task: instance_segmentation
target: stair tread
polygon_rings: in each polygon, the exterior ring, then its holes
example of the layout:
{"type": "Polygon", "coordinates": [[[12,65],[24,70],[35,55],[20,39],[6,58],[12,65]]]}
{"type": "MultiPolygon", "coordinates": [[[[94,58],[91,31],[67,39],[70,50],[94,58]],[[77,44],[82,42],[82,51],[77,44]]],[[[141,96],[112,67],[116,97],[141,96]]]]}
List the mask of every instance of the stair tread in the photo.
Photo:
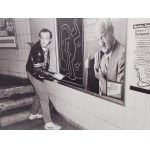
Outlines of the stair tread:
{"type": "Polygon", "coordinates": [[[17,109],[19,107],[28,106],[26,105],[31,105],[33,102],[34,97],[29,97],[31,98],[24,98],[18,101],[12,101],[2,102],[4,103],[0,104],[1,112],[10,110],[11,109],[17,109]]]}
{"type": "Polygon", "coordinates": [[[12,114],[5,116],[1,117],[1,126],[4,126],[9,125],[14,123],[23,121],[28,119],[28,118],[30,111],[28,110],[26,110],[21,112],[13,114],[12,114]]]}
{"type": "Polygon", "coordinates": [[[32,85],[30,83],[29,85],[25,85],[15,86],[8,86],[4,88],[1,88],[0,91],[10,90],[13,89],[11,90],[15,89],[19,89],[25,87],[32,87],[32,85]]]}
{"type": "Polygon", "coordinates": [[[5,88],[18,86],[22,86],[31,84],[27,78],[17,77],[16,76],[4,75],[1,74],[0,77],[0,81],[1,85],[0,83],[0,89],[5,88]]]}
{"type": "Polygon", "coordinates": [[[14,115],[15,114],[20,113],[24,111],[29,111],[30,110],[32,105],[30,104],[29,104],[15,108],[4,110],[1,111],[1,118],[8,116],[14,115]]]}
{"type": "Polygon", "coordinates": [[[35,92],[30,92],[32,93],[17,94],[15,94],[9,97],[1,98],[0,99],[0,104],[5,102],[12,101],[18,101],[26,98],[35,97],[36,96],[35,92]]]}
{"type": "Polygon", "coordinates": [[[0,99],[12,96],[12,95],[17,94],[31,93],[35,91],[34,90],[32,86],[33,85],[28,85],[26,86],[12,87],[13,88],[0,89],[0,99]]]}

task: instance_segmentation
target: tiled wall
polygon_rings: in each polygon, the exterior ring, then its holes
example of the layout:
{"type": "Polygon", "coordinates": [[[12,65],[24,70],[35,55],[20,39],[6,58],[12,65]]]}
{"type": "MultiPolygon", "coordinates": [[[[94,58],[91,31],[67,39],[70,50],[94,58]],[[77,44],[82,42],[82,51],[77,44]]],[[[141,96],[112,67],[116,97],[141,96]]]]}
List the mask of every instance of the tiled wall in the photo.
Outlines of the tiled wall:
{"type": "Polygon", "coordinates": [[[14,19],[16,30],[16,35],[18,47],[17,49],[0,49],[0,74],[4,74],[9,75],[21,77],[26,77],[26,73],[25,66],[29,52],[30,48],[27,42],[31,42],[30,26],[29,19],[23,18],[17,18],[15,19],[14,19]]]}

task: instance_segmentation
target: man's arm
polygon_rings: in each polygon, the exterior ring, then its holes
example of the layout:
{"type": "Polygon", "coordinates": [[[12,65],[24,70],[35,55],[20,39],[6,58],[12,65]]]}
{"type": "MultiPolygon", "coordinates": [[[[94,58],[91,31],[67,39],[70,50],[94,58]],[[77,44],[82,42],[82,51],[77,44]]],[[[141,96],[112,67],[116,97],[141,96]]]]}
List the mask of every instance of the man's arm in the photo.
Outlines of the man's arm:
{"type": "Polygon", "coordinates": [[[41,67],[34,67],[34,71],[33,75],[36,75],[40,77],[40,78],[47,79],[54,80],[55,73],[54,73],[47,71],[43,68],[42,69],[42,65],[41,67]]]}
{"type": "MultiPolygon", "coordinates": [[[[58,80],[62,80],[64,76],[60,74],[56,74],[52,72],[48,71],[43,67],[43,63],[36,63],[35,65],[34,61],[35,63],[34,59],[35,58],[31,56],[32,62],[34,67],[33,70],[33,76],[37,76],[42,79],[52,80],[57,79],[58,80]]],[[[36,59],[38,59],[37,57],[36,59]]]]}

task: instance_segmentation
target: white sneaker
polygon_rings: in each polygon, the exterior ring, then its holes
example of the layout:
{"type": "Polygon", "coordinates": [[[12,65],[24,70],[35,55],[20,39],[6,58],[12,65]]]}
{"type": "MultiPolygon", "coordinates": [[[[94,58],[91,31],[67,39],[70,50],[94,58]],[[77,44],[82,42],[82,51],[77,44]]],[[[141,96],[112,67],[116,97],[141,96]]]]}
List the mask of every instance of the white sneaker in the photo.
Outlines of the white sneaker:
{"type": "Polygon", "coordinates": [[[36,115],[30,114],[29,117],[30,120],[39,119],[43,117],[41,114],[34,114],[36,115]]]}
{"type": "Polygon", "coordinates": [[[46,130],[60,130],[61,128],[61,126],[57,125],[52,122],[48,122],[50,123],[46,123],[45,126],[44,126],[46,130]]]}

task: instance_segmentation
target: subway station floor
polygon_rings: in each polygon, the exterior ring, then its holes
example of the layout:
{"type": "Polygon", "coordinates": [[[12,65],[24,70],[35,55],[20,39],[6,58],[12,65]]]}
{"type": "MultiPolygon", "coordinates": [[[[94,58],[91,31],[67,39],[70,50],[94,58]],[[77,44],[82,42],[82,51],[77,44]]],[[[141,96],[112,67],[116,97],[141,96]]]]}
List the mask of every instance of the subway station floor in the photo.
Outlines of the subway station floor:
{"type": "MultiPolygon", "coordinates": [[[[6,126],[0,127],[0,130],[44,130],[44,124],[43,119],[38,119],[30,121],[29,119],[24,120],[26,121],[22,121],[11,124],[6,126]]],[[[14,88],[20,86],[25,86],[30,84],[30,82],[26,79],[19,78],[10,76],[0,75],[0,90],[7,89],[14,87],[14,88]]],[[[79,130],[79,129],[73,126],[64,119],[57,113],[55,109],[54,108],[54,112],[53,109],[51,113],[52,121],[55,123],[62,126],[62,129],[60,130],[79,130]]],[[[0,122],[2,117],[0,115],[0,122]]],[[[1,103],[2,102],[0,98],[0,105],[1,103]]],[[[17,108],[15,114],[18,111],[17,108]]]]}
{"type": "MultiPolygon", "coordinates": [[[[37,119],[35,120],[31,120],[33,121],[28,120],[21,122],[20,122],[10,125],[0,128],[0,130],[45,130],[44,128],[44,124],[43,119],[37,119]]],[[[56,124],[60,125],[63,128],[60,130],[79,130],[79,129],[73,126],[67,122],[61,117],[57,115],[53,114],[51,114],[53,122],[56,124]]]]}

